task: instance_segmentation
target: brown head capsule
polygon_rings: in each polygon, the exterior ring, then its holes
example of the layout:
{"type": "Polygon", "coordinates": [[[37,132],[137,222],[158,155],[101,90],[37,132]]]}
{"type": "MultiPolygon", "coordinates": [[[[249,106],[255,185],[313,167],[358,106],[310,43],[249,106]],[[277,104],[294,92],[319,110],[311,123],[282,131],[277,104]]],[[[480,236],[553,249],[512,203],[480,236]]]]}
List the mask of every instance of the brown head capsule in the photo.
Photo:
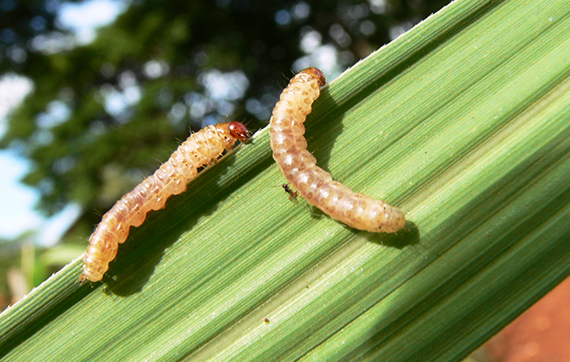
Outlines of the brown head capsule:
{"type": "Polygon", "coordinates": [[[291,79],[290,83],[283,91],[278,102],[275,107],[270,122],[271,128],[270,132],[273,157],[287,180],[307,202],[321,210],[333,218],[357,229],[375,232],[396,232],[405,225],[405,216],[399,209],[360,193],[356,193],[346,186],[332,179],[331,175],[316,165],[316,159],[307,149],[307,143],[304,137],[305,130],[304,123],[308,114],[312,111],[312,103],[320,96],[320,89],[325,83],[325,78],[322,72],[315,68],[308,68],[299,73],[291,79]]]}
{"type": "Polygon", "coordinates": [[[144,180],[130,192],[123,196],[104,216],[94,232],[89,239],[90,244],[84,256],[84,270],[80,280],[86,279],[93,282],[101,280],[104,274],[108,270],[110,261],[114,259],[117,253],[118,245],[126,240],[131,226],[140,226],[144,221],[149,211],[163,208],[169,196],[179,194],[186,190],[188,182],[198,174],[198,169],[219,158],[224,152],[232,149],[237,140],[244,142],[249,139],[249,134],[245,126],[236,121],[207,127],[193,134],[184,142],[178,148],[171,156],[155,173],[144,180]]]}
{"type": "Polygon", "coordinates": [[[246,142],[249,140],[250,134],[246,127],[241,123],[236,121],[233,121],[228,124],[229,131],[232,136],[238,140],[242,142],[246,142]]]}

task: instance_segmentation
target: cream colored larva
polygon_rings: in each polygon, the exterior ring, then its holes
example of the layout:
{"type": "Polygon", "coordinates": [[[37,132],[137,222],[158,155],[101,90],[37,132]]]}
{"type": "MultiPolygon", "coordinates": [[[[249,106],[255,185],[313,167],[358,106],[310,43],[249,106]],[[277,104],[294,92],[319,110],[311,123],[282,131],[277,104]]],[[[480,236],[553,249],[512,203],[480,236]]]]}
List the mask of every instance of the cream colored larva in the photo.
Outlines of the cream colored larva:
{"type": "Polygon", "coordinates": [[[188,138],[155,173],[144,180],[130,192],[123,196],[104,216],[89,240],[90,245],[84,255],[84,268],[81,281],[85,279],[94,282],[101,280],[104,274],[109,269],[109,264],[116,256],[119,244],[126,241],[131,226],[140,226],[144,221],[149,211],[163,208],[168,197],[172,195],[180,194],[186,190],[188,181],[196,177],[199,168],[206,165],[220,157],[226,150],[231,150],[237,140],[244,142],[248,140],[248,132],[245,126],[239,122],[231,122],[206,127],[188,138]]]}
{"type": "Polygon", "coordinates": [[[281,94],[279,102],[275,106],[270,123],[271,146],[273,150],[273,157],[287,180],[308,203],[317,207],[329,216],[354,228],[374,232],[394,232],[400,230],[405,224],[404,214],[399,209],[360,193],[355,193],[348,187],[339,182],[333,180],[331,174],[316,166],[316,159],[307,149],[307,143],[304,137],[305,129],[303,124],[310,113],[312,104],[320,96],[320,89],[325,83],[325,78],[322,72],[315,68],[308,68],[293,77],[288,85],[281,94]]]}

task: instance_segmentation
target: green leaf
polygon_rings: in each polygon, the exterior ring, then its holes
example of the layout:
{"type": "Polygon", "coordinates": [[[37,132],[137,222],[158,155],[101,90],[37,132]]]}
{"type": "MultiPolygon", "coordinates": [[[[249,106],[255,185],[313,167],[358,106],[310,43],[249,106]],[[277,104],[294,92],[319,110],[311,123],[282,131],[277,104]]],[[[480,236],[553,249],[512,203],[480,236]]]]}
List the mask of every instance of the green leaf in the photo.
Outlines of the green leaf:
{"type": "Polygon", "coordinates": [[[9,360],[103,360],[107,361],[176,360],[384,360],[457,360],[469,353],[570,274],[570,61],[570,9],[566,1],[457,1],[355,66],[325,88],[306,124],[309,147],[321,165],[350,187],[403,208],[408,221],[403,232],[375,235],[345,227],[303,202],[294,205],[280,187],[284,180],[271,157],[267,128],[191,182],[188,192],[170,199],[165,210],[154,213],[121,247],[116,261],[112,263],[107,284],[78,285],[81,262],[76,260],[0,316],[0,355],[9,360]]]}

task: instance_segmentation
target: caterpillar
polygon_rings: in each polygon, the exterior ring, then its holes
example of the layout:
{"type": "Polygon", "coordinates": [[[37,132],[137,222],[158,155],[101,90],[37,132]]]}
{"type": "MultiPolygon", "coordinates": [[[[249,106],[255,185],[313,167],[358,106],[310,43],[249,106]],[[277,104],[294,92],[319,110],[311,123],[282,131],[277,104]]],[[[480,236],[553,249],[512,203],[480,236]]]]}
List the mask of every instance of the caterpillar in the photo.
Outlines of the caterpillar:
{"type": "Polygon", "coordinates": [[[234,121],[210,126],[190,135],[155,173],[145,179],[130,192],[125,195],[105,214],[89,239],[90,244],[84,255],[84,266],[80,281],[86,279],[92,282],[100,281],[118,252],[118,245],[126,241],[130,226],[138,227],[143,223],[149,211],[163,208],[168,197],[184,192],[187,188],[187,183],[197,176],[199,168],[219,158],[224,152],[232,149],[236,141],[246,142],[249,138],[249,132],[242,123],[234,121]]]}
{"type": "Polygon", "coordinates": [[[353,191],[342,183],[333,180],[332,175],[316,165],[316,159],[307,149],[307,142],[304,136],[305,130],[304,123],[308,114],[312,112],[312,103],[320,96],[320,88],[326,84],[324,75],[318,68],[307,68],[293,77],[282,93],[279,100],[274,108],[270,123],[270,140],[274,159],[287,180],[308,203],[318,208],[331,217],[353,228],[373,232],[396,232],[404,226],[405,220],[403,212],[387,203],[353,191]]]}

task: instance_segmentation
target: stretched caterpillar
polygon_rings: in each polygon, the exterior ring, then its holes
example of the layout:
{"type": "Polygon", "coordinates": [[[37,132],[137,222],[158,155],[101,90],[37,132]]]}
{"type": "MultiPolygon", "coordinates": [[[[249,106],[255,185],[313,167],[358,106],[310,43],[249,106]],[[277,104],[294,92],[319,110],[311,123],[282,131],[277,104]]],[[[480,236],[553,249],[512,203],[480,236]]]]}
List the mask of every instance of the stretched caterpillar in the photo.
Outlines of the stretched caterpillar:
{"type": "Polygon", "coordinates": [[[94,232],[89,239],[90,244],[84,255],[84,262],[83,273],[80,279],[81,283],[85,279],[94,282],[101,280],[104,274],[109,269],[109,264],[116,256],[119,244],[125,242],[128,236],[130,226],[138,227],[143,223],[149,211],[163,208],[168,197],[172,195],[180,194],[186,190],[188,181],[196,177],[199,168],[206,165],[221,156],[224,151],[231,150],[237,140],[244,142],[249,139],[248,131],[242,123],[236,121],[206,127],[198,132],[190,135],[155,173],[145,179],[130,192],[125,195],[105,214],[94,232]]]}
{"type": "Polygon", "coordinates": [[[374,232],[396,232],[405,225],[405,216],[399,209],[360,193],[355,193],[348,187],[339,182],[333,180],[331,174],[316,166],[316,159],[307,149],[307,142],[304,136],[305,130],[304,123],[308,114],[312,111],[312,103],[320,96],[320,88],[326,84],[324,75],[318,68],[307,68],[292,78],[289,84],[283,91],[274,109],[270,122],[270,136],[274,159],[287,180],[307,202],[318,208],[331,217],[354,228],[374,232]]]}

